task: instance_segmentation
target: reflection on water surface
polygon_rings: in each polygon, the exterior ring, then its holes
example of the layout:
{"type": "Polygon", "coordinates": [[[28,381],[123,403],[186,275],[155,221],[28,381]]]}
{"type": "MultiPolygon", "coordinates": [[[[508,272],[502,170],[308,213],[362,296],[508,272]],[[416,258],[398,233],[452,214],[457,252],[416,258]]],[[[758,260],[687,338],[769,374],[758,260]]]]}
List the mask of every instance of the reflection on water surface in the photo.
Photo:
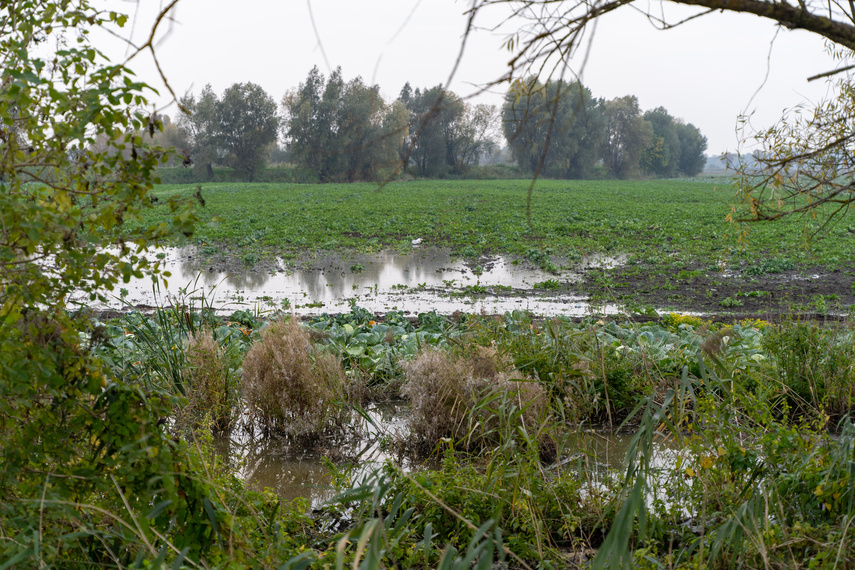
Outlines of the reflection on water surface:
{"type": "MultiPolygon", "coordinates": [[[[323,444],[310,451],[292,452],[286,442],[273,438],[222,438],[216,442],[216,449],[222,459],[236,469],[251,487],[258,490],[269,488],[286,501],[305,497],[314,509],[336,495],[326,458],[340,458],[343,453],[351,457],[357,456],[356,466],[351,473],[353,480],[392,459],[379,444],[383,436],[402,437],[407,433],[407,406],[403,403],[368,406],[366,412],[373,420],[360,426],[365,435],[345,448],[332,444],[325,449],[323,444]]],[[[546,474],[558,469],[583,473],[589,485],[598,486],[602,477],[611,472],[623,473],[626,468],[626,454],[634,436],[630,434],[615,434],[603,429],[580,429],[568,437],[562,456],[556,464],[545,469],[546,474]]],[[[654,469],[669,468],[678,453],[670,446],[661,442],[655,444],[654,469]]],[[[436,457],[419,462],[405,462],[400,466],[407,471],[425,468],[439,468],[436,457]]]]}
{"type": "MultiPolygon", "coordinates": [[[[622,262],[621,258],[594,257],[556,275],[506,256],[495,256],[477,266],[454,257],[446,250],[416,248],[409,254],[387,251],[372,254],[332,255],[304,263],[304,268],[289,271],[279,259],[274,271],[259,271],[247,268],[231,273],[223,271],[191,247],[169,248],[148,256],[162,258],[162,268],[171,273],[166,293],[177,295],[180,289],[203,289],[208,299],[215,298],[214,306],[224,311],[231,311],[246,305],[263,309],[291,307],[300,315],[347,312],[352,302],[379,315],[394,309],[411,315],[433,310],[449,314],[455,311],[498,314],[514,310],[527,310],[542,316],[564,315],[582,316],[591,312],[586,297],[572,288],[587,267],[613,266],[622,262]],[[546,281],[556,281],[561,289],[543,289],[536,286],[546,281]]],[[[127,293],[125,299],[133,305],[153,306],[157,303],[150,279],[134,279],[123,287],[127,293]]],[[[597,307],[599,313],[616,312],[613,306],[597,307]]],[[[117,299],[112,308],[121,308],[122,304],[117,299]]],[[[559,266],[564,261],[553,259],[559,266]]]]}
{"type": "MultiPolygon", "coordinates": [[[[402,437],[406,432],[406,404],[399,403],[371,404],[364,410],[371,421],[366,421],[352,413],[353,430],[362,436],[347,442],[321,442],[313,449],[293,450],[287,441],[273,437],[249,437],[240,433],[216,440],[215,448],[221,459],[237,471],[250,487],[259,490],[269,487],[287,502],[297,498],[306,498],[314,508],[336,495],[326,458],[337,460],[356,457],[358,465],[352,475],[357,476],[362,472],[367,472],[391,458],[379,443],[384,437],[402,437]]],[[[413,468],[411,464],[403,468],[413,468]]]]}

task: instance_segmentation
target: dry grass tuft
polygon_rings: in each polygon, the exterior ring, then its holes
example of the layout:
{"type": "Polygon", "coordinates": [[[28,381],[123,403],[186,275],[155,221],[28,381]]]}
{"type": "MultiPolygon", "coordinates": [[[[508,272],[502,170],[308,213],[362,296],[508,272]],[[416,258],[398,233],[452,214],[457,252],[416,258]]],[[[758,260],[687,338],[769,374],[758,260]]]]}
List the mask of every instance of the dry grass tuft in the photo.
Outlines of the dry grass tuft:
{"type": "Polygon", "coordinates": [[[287,435],[302,436],[319,435],[333,426],[339,426],[344,413],[341,403],[344,399],[345,375],[338,359],[333,355],[316,348],[310,341],[309,335],[293,317],[288,323],[281,321],[272,324],[262,332],[261,341],[255,344],[246,355],[243,366],[243,394],[251,416],[265,427],[287,435]]]}
{"type": "Polygon", "coordinates": [[[441,350],[429,349],[422,351],[413,360],[402,364],[408,377],[401,392],[411,400],[411,431],[426,444],[432,447],[445,437],[466,444],[479,443],[496,435],[502,420],[523,423],[530,428],[538,425],[547,410],[548,396],[540,383],[524,379],[501,359],[494,349],[479,347],[467,357],[453,355],[441,350]],[[506,413],[512,407],[517,413],[506,413]]]}

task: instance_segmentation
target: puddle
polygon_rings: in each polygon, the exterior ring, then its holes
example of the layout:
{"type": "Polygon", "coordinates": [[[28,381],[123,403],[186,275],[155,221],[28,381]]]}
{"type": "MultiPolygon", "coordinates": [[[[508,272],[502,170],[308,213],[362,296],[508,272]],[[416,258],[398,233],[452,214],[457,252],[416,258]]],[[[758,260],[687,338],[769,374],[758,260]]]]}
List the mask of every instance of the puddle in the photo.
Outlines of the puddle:
{"type": "MultiPolygon", "coordinates": [[[[355,458],[358,465],[351,474],[354,480],[392,458],[382,448],[380,443],[383,439],[401,436],[406,433],[405,403],[391,404],[373,404],[365,409],[373,424],[360,419],[359,427],[364,435],[361,440],[349,445],[323,444],[317,449],[295,453],[290,450],[287,442],[276,438],[251,437],[237,434],[215,440],[215,449],[222,460],[235,469],[251,488],[258,490],[269,488],[286,501],[305,497],[314,509],[332,498],[336,493],[325,457],[338,458],[344,453],[351,458],[355,458]]],[[[418,466],[405,464],[404,469],[411,469],[418,466]]]]}
{"type": "MultiPolygon", "coordinates": [[[[407,403],[400,402],[392,404],[372,404],[365,411],[374,423],[365,422],[359,426],[365,433],[361,440],[349,446],[323,443],[319,449],[297,453],[289,451],[287,442],[273,438],[254,438],[238,435],[215,440],[215,448],[221,459],[233,467],[252,489],[269,488],[286,501],[302,498],[308,499],[311,508],[317,508],[336,495],[326,458],[340,458],[342,452],[355,459],[356,466],[350,473],[351,480],[357,480],[393,457],[378,443],[386,439],[405,436],[407,429],[406,417],[407,403]]],[[[569,470],[584,473],[587,489],[605,488],[603,479],[613,473],[622,474],[626,468],[626,454],[634,436],[630,434],[615,434],[603,429],[581,429],[569,437],[561,460],[545,469],[546,474],[569,470]]],[[[670,469],[679,453],[670,444],[657,441],[652,462],[653,471],[670,469]]],[[[432,458],[419,462],[405,460],[401,467],[406,471],[438,467],[437,459],[432,458]]]]}
{"type": "MultiPolygon", "coordinates": [[[[249,308],[261,311],[288,308],[302,315],[348,312],[351,302],[380,315],[394,309],[412,315],[433,310],[447,314],[455,311],[498,314],[514,310],[527,310],[543,316],[583,316],[593,311],[585,296],[572,290],[572,285],[580,280],[585,269],[614,267],[626,261],[621,257],[593,257],[556,275],[505,256],[492,257],[475,265],[451,256],[449,251],[417,247],[409,254],[387,251],[373,254],[337,255],[304,262],[305,268],[290,270],[278,259],[276,272],[257,271],[249,268],[239,273],[226,273],[198,254],[194,247],[165,249],[149,255],[150,260],[161,259],[162,267],[172,274],[164,293],[177,297],[181,290],[203,291],[209,303],[224,312],[249,308]],[[557,290],[535,288],[536,284],[556,280],[562,287],[557,290]]],[[[158,303],[150,279],[142,278],[122,285],[125,300],[132,305],[152,306],[158,303]]],[[[597,305],[597,314],[611,314],[618,311],[615,305],[597,305]]],[[[116,290],[116,299],[105,308],[120,309],[124,306],[116,290]]],[[[553,257],[553,262],[560,266],[567,261],[553,257]]]]}

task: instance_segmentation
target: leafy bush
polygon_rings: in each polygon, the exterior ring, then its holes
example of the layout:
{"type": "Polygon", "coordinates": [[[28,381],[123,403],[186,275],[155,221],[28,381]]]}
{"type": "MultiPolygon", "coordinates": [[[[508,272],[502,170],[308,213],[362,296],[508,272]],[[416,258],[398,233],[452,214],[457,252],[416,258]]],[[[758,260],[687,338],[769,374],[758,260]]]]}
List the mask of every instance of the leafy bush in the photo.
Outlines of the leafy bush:
{"type": "Polygon", "coordinates": [[[339,360],[333,355],[318,348],[311,343],[308,333],[302,329],[295,318],[287,322],[281,321],[272,324],[262,331],[261,340],[250,348],[244,360],[243,369],[243,394],[251,416],[267,428],[290,435],[299,436],[319,435],[330,427],[339,427],[344,414],[343,408],[345,376],[339,360]]]}
{"type": "Polygon", "coordinates": [[[796,413],[810,410],[834,413],[843,413],[850,410],[855,392],[855,354],[852,343],[852,331],[834,327],[821,327],[814,323],[786,322],[768,331],[764,339],[764,347],[770,352],[778,376],[786,390],[787,400],[796,413]]]}

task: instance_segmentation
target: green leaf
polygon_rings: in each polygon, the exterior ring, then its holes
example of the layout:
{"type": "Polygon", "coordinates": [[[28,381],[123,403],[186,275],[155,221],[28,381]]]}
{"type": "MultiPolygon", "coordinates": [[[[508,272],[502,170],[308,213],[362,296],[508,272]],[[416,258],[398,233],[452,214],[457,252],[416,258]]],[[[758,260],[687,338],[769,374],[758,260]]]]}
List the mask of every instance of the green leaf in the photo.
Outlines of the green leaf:
{"type": "Polygon", "coordinates": [[[145,518],[152,520],[154,519],[169,506],[174,502],[170,498],[155,505],[145,516],[145,518]]]}
{"type": "Polygon", "coordinates": [[[290,559],[278,567],[278,570],[304,570],[310,566],[315,561],[317,557],[313,551],[306,551],[290,559]]]}

